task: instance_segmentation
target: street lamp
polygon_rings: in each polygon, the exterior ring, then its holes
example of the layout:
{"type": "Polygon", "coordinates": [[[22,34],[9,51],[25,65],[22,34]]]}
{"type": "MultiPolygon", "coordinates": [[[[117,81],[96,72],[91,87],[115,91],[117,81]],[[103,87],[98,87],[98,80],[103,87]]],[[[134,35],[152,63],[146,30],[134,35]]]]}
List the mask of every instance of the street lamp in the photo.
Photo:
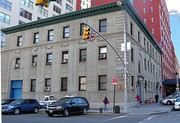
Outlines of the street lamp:
{"type": "MultiPolygon", "coordinates": [[[[123,29],[124,33],[123,31],[124,35],[124,112],[127,113],[128,112],[127,105],[127,60],[126,62],[127,58],[126,60],[127,54],[126,55],[127,47],[126,34],[125,21],[125,17],[124,15],[123,29]]],[[[123,14],[125,14],[123,11],[124,11],[122,6],[122,2],[120,1],[118,1],[117,4],[119,6],[123,9],[122,10],[123,14]]]]}
{"type": "Polygon", "coordinates": [[[176,90],[179,91],[179,85],[178,80],[179,76],[178,78],[179,74],[180,73],[176,72],[176,90]]]}

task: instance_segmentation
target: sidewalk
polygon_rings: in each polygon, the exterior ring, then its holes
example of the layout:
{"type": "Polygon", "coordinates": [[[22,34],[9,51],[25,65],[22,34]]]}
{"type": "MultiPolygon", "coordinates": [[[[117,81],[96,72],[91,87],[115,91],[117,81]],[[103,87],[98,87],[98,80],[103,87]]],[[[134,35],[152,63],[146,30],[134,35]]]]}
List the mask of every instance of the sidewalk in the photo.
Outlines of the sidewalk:
{"type": "Polygon", "coordinates": [[[111,109],[107,110],[109,111],[102,111],[104,112],[100,113],[99,109],[92,109],[88,111],[88,114],[101,115],[137,115],[135,116],[142,115],[151,115],[160,114],[167,113],[171,111],[173,107],[173,105],[163,105],[159,103],[147,103],[149,104],[144,104],[140,106],[140,108],[133,107],[129,107],[128,109],[128,113],[124,113],[123,109],[121,107],[120,112],[119,114],[113,114],[113,110],[111,109]]]}

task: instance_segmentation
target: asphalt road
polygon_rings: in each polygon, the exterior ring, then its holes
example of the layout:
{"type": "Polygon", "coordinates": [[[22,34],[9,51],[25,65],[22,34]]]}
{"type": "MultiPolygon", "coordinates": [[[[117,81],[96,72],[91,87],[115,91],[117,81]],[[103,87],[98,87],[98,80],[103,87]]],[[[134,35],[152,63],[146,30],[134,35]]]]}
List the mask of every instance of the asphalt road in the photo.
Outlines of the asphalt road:
{"type": "Polygon", "coordinates": [[[2,123],[179,123],[180,119],[180,111],[176,111],[174,112],[167,113],[163,114],[155,115],[135,116],[110,116],[92,115],[73,115],[69,117],[58,116],[58,115],[54,117],[49,117],[45,114],[30,114],[12,115],[2,115],[2,123]]]}

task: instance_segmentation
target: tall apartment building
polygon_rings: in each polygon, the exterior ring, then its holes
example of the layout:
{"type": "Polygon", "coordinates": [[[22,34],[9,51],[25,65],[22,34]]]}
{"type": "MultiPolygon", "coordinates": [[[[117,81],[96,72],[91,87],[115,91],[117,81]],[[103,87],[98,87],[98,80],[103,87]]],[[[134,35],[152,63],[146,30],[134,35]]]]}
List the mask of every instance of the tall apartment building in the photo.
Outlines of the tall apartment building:
{"type": "MultiPolygon", "coordinates": [[[[92,109],[94,107],[99,108],[102,104],[102,99],[106,96],[109,98],[110,102],[113,102],[114,86],[112,82],[112,78],[117,78],[120,89],[116,88],[116,104],[123,107],[125,96],[124,90],[127,86],[127,106],[136,105],[135,95],[139,94],[143,102],[154,96],[158,93],[161,99],[162,80],[161,69],[161,58],[162,52],[156,41],[142,21],[133,7],[129,2],[123,1],[122,7],[114,3],[97,7],[86,9],[49,18],[4,29],[2,31],[7,34],[7,46],[2,49],[1,57],[3,65],[1,69],[2,71],[1,88],[2,98],[18,98],[22,97],[35,98],[39,100],[43,99],[44,95],[52,94],[57,98],[63,97],[68,94],[86,97],[89,101],[92,109]],[[100,36],[96,35],[93,43],[88,40],[82,40],[82,34],[85,21],[101,34],[106,36],[107,39],[116,50],[121,58],[127,60],[127,70],[129,77],[127,77],[127,84],[124,86],[125,77],[123,78],[124,71],[116,69],[117,68],[124,67],[122,62],[118,56],[114,51],[100,36]],[[131,44],[130,49],[126,51],[126,57],[124,56],[123,45],[125,40],[131,44]]],[[[111,108],[113,103],[111,103],[110,103],[111,108]]]]}
{"type": "Polygon", "coordinates": [[[177,10],[174,10],[170,11],[170,22],[171,34],[171,38],[174,45],[175,51],[178,59],[179,65],[180,67],[180,14],[177,10]]]}
{"type": "MultiPolygon", "coordinates": [[[[54,16],[62,14],[71,12],[76,10],[76,0],[58,0],[51,2],[48,8],[43,7],[39,6],[35,6],[35,0],[0,0],[0,17],[1,25],[0,29],[17,25],[27,23],[33,21],[39,20],[45,18],[54,16]]],[[[5,34],[1,32],[1,43],[3,47],[5,44],[5,40],[6,36],[5,34]]]]}
{"type": "Polygon", "coordinates": [[[91,6],[91,0],[76,0],[76,10],[80,10],[90,8],[91,6]]]}
{"type": "Polygon", "coordinates": [[[176,57],[173,44],[171,38],[171,32],[170,27],[169,14],[165,0],[133,0],[133,4],[137,11],[148,28],[159,44],[163,51],[162,63],[163,73],[163,80],[168,79],[172,79],[176,78],[175,72],[176,70],[176,57]]]}

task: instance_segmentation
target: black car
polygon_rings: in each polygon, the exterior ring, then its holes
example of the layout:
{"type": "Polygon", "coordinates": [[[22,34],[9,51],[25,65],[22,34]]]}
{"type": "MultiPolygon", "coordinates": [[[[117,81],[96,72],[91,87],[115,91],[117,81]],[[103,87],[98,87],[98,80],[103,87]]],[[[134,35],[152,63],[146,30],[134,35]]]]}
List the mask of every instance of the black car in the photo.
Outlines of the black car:
{"type": "Polygon", "coordinates": [[[1,105],[9,104],[15,100],[17,99],[2,99],[1,105]]]}
{"type": "Polygon", "coordinates": [[[62,115],[66,117],[73,113],[83,113],[81,114],[86,115],[88,110],[89,110],[90,107],[89,104],[88,100],[84,97],[64,97],[66,98],[62,98],[56,102],[51,104],[47,107],[46,112],[47,113],[49,117],[51,117],[55,114],[64,114],[62,115]]]}

